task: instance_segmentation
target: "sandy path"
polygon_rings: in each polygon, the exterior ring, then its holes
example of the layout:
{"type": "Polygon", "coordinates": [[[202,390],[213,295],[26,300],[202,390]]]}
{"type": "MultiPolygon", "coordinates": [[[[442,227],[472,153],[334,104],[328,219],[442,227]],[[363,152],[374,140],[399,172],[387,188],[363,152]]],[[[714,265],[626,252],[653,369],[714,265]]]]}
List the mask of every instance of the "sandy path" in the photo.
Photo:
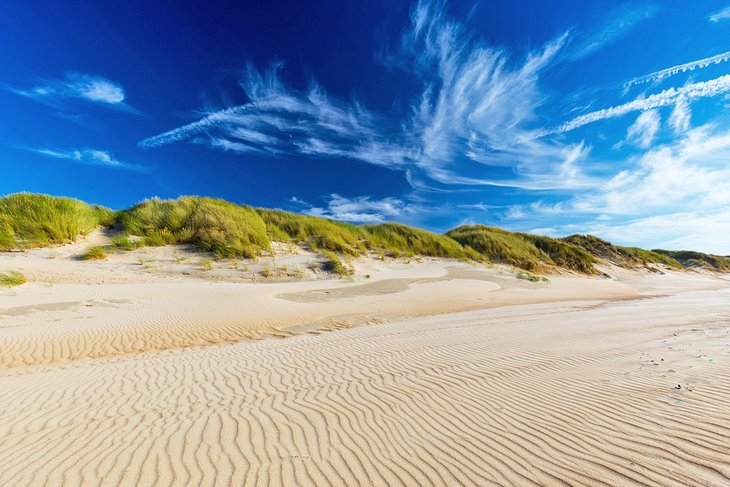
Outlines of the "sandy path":
{"type": "Polygon", "coordinates": [[[730,479],[730,313],[727,289],[604,304],[586,302],[528,305],[423,318],[283,340],[265,340],[8,369],[0,373],[0,485],[379,485],[640,485],[728,485],[730,479]]]}

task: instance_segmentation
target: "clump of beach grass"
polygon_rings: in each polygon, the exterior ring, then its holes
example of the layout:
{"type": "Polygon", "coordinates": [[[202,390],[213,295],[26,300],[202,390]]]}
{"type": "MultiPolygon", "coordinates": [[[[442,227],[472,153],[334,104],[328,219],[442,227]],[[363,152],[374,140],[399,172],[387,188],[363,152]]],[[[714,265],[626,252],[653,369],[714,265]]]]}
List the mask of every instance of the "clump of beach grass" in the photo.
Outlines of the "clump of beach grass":
{"type": "Polygon", "coordinates": [[[0,286],[10,287],[17,286],[21,285],[27,282],[27,278],[19,272],[15,271],[8,271],[10,272],[0,273],[0,286]]]}
{"type": "Polygon", "coordinates": [[[91,247],[78,256],[82,260],[104,260],[107,258],[107,254],[106,249],[102,246],[95,246],[91,247]]]}
{"type": "Polygon", "coordinates": [[[126,234],[118,234],[110,239],[110,248],[114,250],[121,251],[130,251],[143,247],[144,243],[142,239],[133,239],[130,235],[126,234]]]}
{"type": "Polygon", "coordinates": [[[520,271],[516,276],[518,279],[525,280],[532,282],[548,282],[549,280],[547,277],[541,276],[525,271],[520,271]]]}
{"type": "Polygon", "coordinates": [[[350,267],[344,264],[338,255],[334,252],[325,250],[321,252],[325,259],[323,267],[325,271],[333,273],[338,275],[341,277],[350,277],[354,274],[354,270],[350,267]]]}
{"type": "Polygon", "coordinates": [[[199,264],[202,270],[205,271],[210,271],[214,268],[214,263],[212,258],[207,257],[200,260],[199,264]]]}
{"type": "Polygon", "coordinates": [[[42,247],[54,244],[62,244],[75,242],[78,236],[87,234],[99,226],[113,224],[114,214],[111,210],[98,206],[92,206],[76,199],[39,194],[17,193],[0,198],[0,250],[12,250],[18,248],[27,248],[42,247]]]}
{"type": "Polygon", "coordinates": [[[212,252],[216,258],[253,257],[260,255],[262,251],[270,249],[266,225],[257,212],[248,207],[234,204],[224,200],[204,197],[187,196],[172,200],[149,199],[126,210],[119,212],[117,221],[125,232],[135,235],[143,236],[146,245],[155,246],[183,243],[190,243],[204,251],[212,252]]]}

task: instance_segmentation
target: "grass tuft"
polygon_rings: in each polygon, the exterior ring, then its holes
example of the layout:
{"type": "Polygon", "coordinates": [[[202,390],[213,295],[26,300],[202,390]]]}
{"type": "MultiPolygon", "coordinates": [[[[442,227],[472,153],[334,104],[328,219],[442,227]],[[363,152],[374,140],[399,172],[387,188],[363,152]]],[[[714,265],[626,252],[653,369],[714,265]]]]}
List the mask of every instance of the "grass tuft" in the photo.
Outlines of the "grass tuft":
{"type": "Polygon", "coordinates": [[[200,266],[203,271],[210,271],[213,269],[214,265],[213,259],[209,258],[204,258],[199,262],[200,266]]]}
{"type": "Polygon", "coordinates": [[[107,253],[104,247],[100,246],[95,246],[90,248],[83,253],[78,256],[82,260],[105,260],[107,257],[107,253]]]}
{"type": "Polygon", "coordinates": [[[110,224],[113,220],[113,212],[106,208],[89,205],[76,199],[39,194],[18,193],[0,198],[0,249],[5,251],[20,248],[30,248],[75,242],[79,235],[85,235],[98,226],[110,224]]]}
{"type": "Polygon", "coordinates": [[[113,250],[122,251],[131,251],[142,247],[144,244],[143,240],[139,239],[132,239],[129,235],[125,234],[120,234],[111,238],[110,245],[113,250]]]}
{"type": "Polygon", "coordinates": [[[532,282],[549,282],[548,278],[543,276],[539,276],[529,272],[525,271],[520,271],[516,276],[518,279],[525,280],[532,282]]]}
{"type": "Polygon", "coordinates": [[[27,282],[26,277],[22,274],[16,271],[10,271],[6,273],[0,273],[0,286],[4,286],[9,287],[21,285],[27,282]]]}
{"type": "Polygon", "coordinates": [[[345,265],[337,254],[331,251],[324,250],[326,251],[322,251],[322,255],[324,256],[325,260],[323,267],[325,271],[333,273],[338,275],[341,277],[350,277],[354,274],[354,270],[348,266],[345,265]]]}

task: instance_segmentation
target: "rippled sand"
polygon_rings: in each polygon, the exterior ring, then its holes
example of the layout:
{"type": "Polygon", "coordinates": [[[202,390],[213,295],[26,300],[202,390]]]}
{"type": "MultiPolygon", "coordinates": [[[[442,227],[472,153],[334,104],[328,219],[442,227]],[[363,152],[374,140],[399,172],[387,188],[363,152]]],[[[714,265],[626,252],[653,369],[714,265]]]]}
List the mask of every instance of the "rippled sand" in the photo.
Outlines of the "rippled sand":
{"type": "Polygon", "coordinates": [[[386,284],[324,282],[283,284],[277,286],[195,282],[134,284],[25,286],[0,298],[0,486],[117,485],[365,485],[728,485],[730,481],[730,298],[726,282],[700,276],[628,276],[622,282],[570,279],[535,288],[518,281],[511,289],[504,275],[448,275],[444,268],[431,278],[432,268],[413,280],[385,274],[386,284]],[[476,310],[445,314],[449,306],[476,310]]]}

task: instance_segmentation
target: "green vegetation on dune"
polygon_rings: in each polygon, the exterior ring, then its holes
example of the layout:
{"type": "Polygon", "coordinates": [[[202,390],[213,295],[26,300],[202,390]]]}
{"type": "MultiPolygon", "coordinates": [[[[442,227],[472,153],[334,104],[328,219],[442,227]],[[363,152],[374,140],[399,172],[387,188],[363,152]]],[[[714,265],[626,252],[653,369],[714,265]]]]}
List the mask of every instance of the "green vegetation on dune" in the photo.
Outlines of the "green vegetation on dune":
{"type": "Polygon", "coordinates": [[[15,271],[11,271],[6,273],[0,273],[0,286],[4,286],[8,287],[17,286],[26,283],[27,281],[26,277],[22,274],[15,271]]]}
{"type": "Polygon", "coordinates": [[[393,257],[427,256],[506,264],[527,271],[522,277],[564,269],[590,275],[599,274],[594,264],[607,261],[625,268],[638,268],[660,263],[671,268],[700,267],[716,272],[730,272],[730,257],[687,251],[648,250],[614,245],[591,235],[572,235],[561,239],[509,231],[483,225],[463,225],[442,235],[396,223],[358,225],[278,210],[250,207],[208,197],[185,196],[169,200],[154,198],[117,212],[70,198],[37,194],[20,193],[0,198],[0,251],[69,243],[101,226],[114,226],[121,230],[106,247],[93,247],[79,257],[83,259],[103,259],[108,251],[128,251],[147,245],[190,244],[219,258],[254,258],[270,251],[272,241],[303,245],[324,255],[326,269],[341,275],[351,275],[351,269],[342,262],[341,256],[356,257],[372,253],[393,257]]]}
{"type": "Polygon", "coordinates": [[[329,250],[325,250],[321,252],[325,259],[324,269],[329,272],[339,275],[341,277],[349,277],[353,275],[353,270],[349,267],[345,265],[337,254],[329,250]]]}
{"type": "Polygon", "coordinates": [[[481,255],[473,249],[464,247],[459,243],[448,236],[438,234],[396,223],[385,223],[373,225],[366,225],[362,227],[367,234],[367,244],[369,249],[384,252],[390,256],[397,257],[403,256],[410,257],[417,255],[460,259],[485,260],[485,256],[481,255]]]}
{"type": "Polygon", "coordinates": [[[592,265],[598,261],[586,251],[570,244],[554,238],[523,233],[510,232],[499,228],[480,225],[464,225],[450,231],[445,234],[455,240],[463,246],[471,248],[489,260],[510,265],[533,272],[548,272],[553,269],[559,267],[582,273],[593,275],[598,273],[592,265]]]}
{"type": "Polygon", "coordinates": [[[107,253],[104,247],[100,246],[95,246],[90,248],[78,256],[82,260],[105,260],[107,257],[107,253]]]}
{"type": "Polygon", "coordinates": [[[200,249],[214,253],[218,258],[239,257],[254,258],[270,248],[270,244],[265,223],[256,211],[248,207],[234,204],[224,200],[204,197],[186,196],[173,200],[150,199],[118,213],[117,221],[124,232],[144,237],[144,244],[152,246],[158,246],[181,243],[193,244],[200,249]]]}
{"type": "Polygon", "coordinates": [[[679,269],[683,268],[682,264],[666,256],[650,251],[634,247],[629,247],[617,246],[592,235],[572,235],[561,239],[564,241],[578,247],[582,248],[595,257],[605,260],[621,267],[632,269],[645,267],[649,264],[662,264],[674,268],[679,269]]]}
{"type": "Polygon", "coordinates": [[[684,265],[678,261],[666,255],[661,254],[654,251],[642,249],[637,247],[619,247],[623,250],[630,254],[647,262],[647,263],[662,264],[675,269],[684,269],[684,265]]]}
{"type": "Polygon", "coordinates": [[[366,251],[365,243],[367,235],[362,228],[355,225],[312,216],[298,214],[275,210],[260,208],[256,210],[266,223],[269,238],[274,241],[291,242],[306,245],[315,250],[327,250],[343,254],[360,255],[366,251]]]}
{"type": "Polygon", "coordinates": [[[671,251],[660,249],[656,249],[652,252],[661,255],[679,262],[686,267],[698,267],[717,272],[730,272],[730,258],[722,256],[692,251],[671,251]]]}
{"type": "Polygon", "coordinates": [[[112,223],[114,216],[111,210],[98,206],[92,206],[75,199],[38,194],[18,193],[0,198],[0,250],[12,250],[18,248],[29,248],[74,242],[79,235],[85,235],[95,228],[112,223]]]}

